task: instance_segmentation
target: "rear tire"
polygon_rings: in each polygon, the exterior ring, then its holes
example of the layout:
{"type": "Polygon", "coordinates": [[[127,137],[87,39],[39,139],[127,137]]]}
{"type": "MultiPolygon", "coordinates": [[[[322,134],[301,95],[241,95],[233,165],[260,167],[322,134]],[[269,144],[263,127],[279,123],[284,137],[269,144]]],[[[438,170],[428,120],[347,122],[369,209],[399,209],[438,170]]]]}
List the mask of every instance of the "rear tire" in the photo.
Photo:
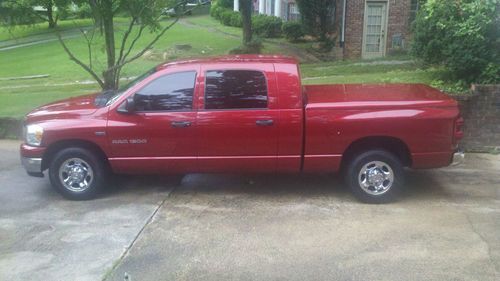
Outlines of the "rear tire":
{"type": "Polygon", "coordinates": [[[404,182],[404,170],[400,160],[393,154],[384,150],[370,150],[354,156],[347,166],[346,175],[346,181],[352,192],[359,200],[366,203],[377,204],[386,203],[395,201],[400,192],[404,182]]]}
{"type": "Polygon", "coordinates": [[[105,162],[92,151],[87,149],[74,147],[76,148],[66,148],[56,153],[49,167],[49,177],[52,185],[56,191],[66,198],[72,200],[87,200],[95,198],[102,190],[105,184],[107,177],[107,171],[105,162]]]}

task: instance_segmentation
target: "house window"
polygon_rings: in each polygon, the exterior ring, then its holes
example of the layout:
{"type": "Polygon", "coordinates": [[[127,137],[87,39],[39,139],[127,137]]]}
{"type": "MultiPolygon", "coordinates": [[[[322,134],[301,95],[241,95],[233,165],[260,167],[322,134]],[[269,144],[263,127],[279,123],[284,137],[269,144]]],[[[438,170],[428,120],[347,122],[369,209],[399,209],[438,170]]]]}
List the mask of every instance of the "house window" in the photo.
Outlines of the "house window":
{"type": "Polygon", "coordinates": [[[287,16],[287,20],[290,21],[298,20],[300,19],[300,15],[298,7],[296,3],[288,3],[288,7],[287,9],[288,11],[287,16]]]}
{"type": "Polygon", "coordinates": [[[416,15],[419,9],[420,4],[420,0],[411,0],[410,7],[410,17],[409,22],[411,23],[416,19],[416,15]]]}

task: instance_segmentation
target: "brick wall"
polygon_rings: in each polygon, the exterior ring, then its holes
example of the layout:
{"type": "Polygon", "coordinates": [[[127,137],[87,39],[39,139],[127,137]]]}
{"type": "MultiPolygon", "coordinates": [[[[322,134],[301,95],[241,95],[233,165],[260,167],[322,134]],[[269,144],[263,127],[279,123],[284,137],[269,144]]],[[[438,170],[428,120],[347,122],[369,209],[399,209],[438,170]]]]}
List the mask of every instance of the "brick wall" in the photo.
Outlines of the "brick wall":
{"type": "Polygon", "coordinates": [[[363,26],[365,0],[348,0],[346,4],[345,36],[344,57],[348,58],[352,58],[361,57],[362,46],[363,26]]]}
{"type": "Polygon", "coordinates": [[[387,55],[392,51],[392,39],[395,34],[401,36],[404,45],[406,46],[409,38],[410,24],[410,18],[411,0],[389,0],[388,28],[387,40],[386,44],[387,48],[387,55]]]}
{"type": "Polygon", "coordinates": [[[461,143],[461,147],[468,151],[488,152],[493,151],[500,152],[500,85],[475,85],[471,96],[464,98],[458,98],[460,105],[462,115],[465,121],[464,126],[464,138],[461,143]]]}
{"type": "MultiPolygon", "coordinates": [[[[344,56],[347,58],[359,58],[362,54],[363,31],[364,25],[364,18],[365,4],[366,0],[347,0],[345,40],[345,45],[344,56]]],[[[411,0],[388,0],[388,18],[387,33],[386,52],[387,54],[391,52],[392,40],[393,36],[400,34],[405,45],[407,45],[409,38],[409,20],[410,16],[411,0]]]]}

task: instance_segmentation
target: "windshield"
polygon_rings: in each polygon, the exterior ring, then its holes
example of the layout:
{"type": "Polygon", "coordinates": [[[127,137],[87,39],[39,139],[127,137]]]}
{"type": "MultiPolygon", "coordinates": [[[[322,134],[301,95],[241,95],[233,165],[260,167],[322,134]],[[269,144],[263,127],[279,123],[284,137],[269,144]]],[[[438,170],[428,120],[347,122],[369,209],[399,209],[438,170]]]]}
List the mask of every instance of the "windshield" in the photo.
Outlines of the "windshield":
{"type": "Polygon", "coordinates": [[[113,92],[113,93],[109,98],[106,103],[106,105],[110,105],[111,104],[115,101],[124,93],[129,89],[137,84],[157,71],[156,67],[155,67],[139,76],[138,76],[127,83],[121,86],[118,90],[114,91],[113,92]]]}

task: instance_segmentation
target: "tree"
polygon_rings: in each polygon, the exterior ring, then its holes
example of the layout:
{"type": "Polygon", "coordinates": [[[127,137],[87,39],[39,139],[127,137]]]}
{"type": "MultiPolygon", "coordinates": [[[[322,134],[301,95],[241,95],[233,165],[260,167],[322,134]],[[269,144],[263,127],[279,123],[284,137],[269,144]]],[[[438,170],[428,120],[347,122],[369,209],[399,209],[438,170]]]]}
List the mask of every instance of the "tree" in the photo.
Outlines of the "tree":
{"type": "Polygon", "coordinates": [[[252,39],[252,11],[253,1],[251,0],[239,0],[239,4],[242,21],[243,39],[243,46],[247,46],[251,43],[252,39]]]}
{"type": "Polygon", "coordinates": [[[71,2],[71,0],[8,0],[1,2],[0,6],[4,12],[0,14],[4,22],[10,25],[23,24],[32,24],[38,21],[48,22],[49,28],[54,28],[57,26],[57,22],[60,16],[60,12],[66,9],[71,2]],[[42,11],[34,10],[38,7],[43,7],[42,11]]]}
{"type": "Polygon", "coordinates": [[[2,25],[13,26],[19,24],[30,24],[36,22],[36,18],[34,14],[32,14],[32,7],[27,7],[17,4],[17,2],[10,0],[0,0],[0,19],[2,25]]]}
{"type": "MultiPolygon", "coordinates": [[[[169,21],[163,28],[159,21],[163,10],[180,6],[185,5],[185,1],[181,2],[173,0],[89,0],[89,1],[96,27],[101,33],[104,38],[104,46],[106,57],[106,64],[100,76],[94,66],[92,54],[92,42],[95,38],[94,31],[88,32],[82,31],[84,37],[87,42],[88,50],[88,63],[84,63],[81,59],[77,58],[74,54],[68,47],[60,35],[58,34],[59,41],[71,60],[80,66],[92,76],[98,83],[103,90],[113,90],[118,88],[121,71],[125,65],[139,58],[155,44],[166,31],[176,24],[179,19],[180,15],[169,21]],[[117,13],[128,16],[130,20],[120,40],[117,41],[115,30],[114,17],[117,13]],[[134,48],[147,27],[153,32],[157,35],[139,51],[133,54],[134,48]]],[[[190,12],[185,9],[180,9],[185,13],[190,12]]]]}
{"type": "Polygon", "coordinates": [[[302,21],[307,32],[318,36],[320,40],[324,42],[328,40],[328,35],[334,28],[334,17],[336,6],[336,0],[297,0],[297,4],[301,15],[302,21]]]}
{"type": "Polygon", "coordinates": [[[67,0],[33,0],[34,4],[38,4],[44,8],[45,8],[45,15],[44,19],[48,22],[49,26],[49,28],[55,28],[60,15],[60,13],[62,10],[67,8],[71,1],[67,0]],[[55,13],[55,9],[57,9],[58,13],[55,13]]]}
{"type": "Polygon", "coordinates": [[[449,70],[453,77],[467,83],[500,83],[500,0],[479,1],[475,0],[429,0],[420,8],[415,21],[412,48],[412,53],[426,63],[431,64],[443,65],[449,70]]]}

